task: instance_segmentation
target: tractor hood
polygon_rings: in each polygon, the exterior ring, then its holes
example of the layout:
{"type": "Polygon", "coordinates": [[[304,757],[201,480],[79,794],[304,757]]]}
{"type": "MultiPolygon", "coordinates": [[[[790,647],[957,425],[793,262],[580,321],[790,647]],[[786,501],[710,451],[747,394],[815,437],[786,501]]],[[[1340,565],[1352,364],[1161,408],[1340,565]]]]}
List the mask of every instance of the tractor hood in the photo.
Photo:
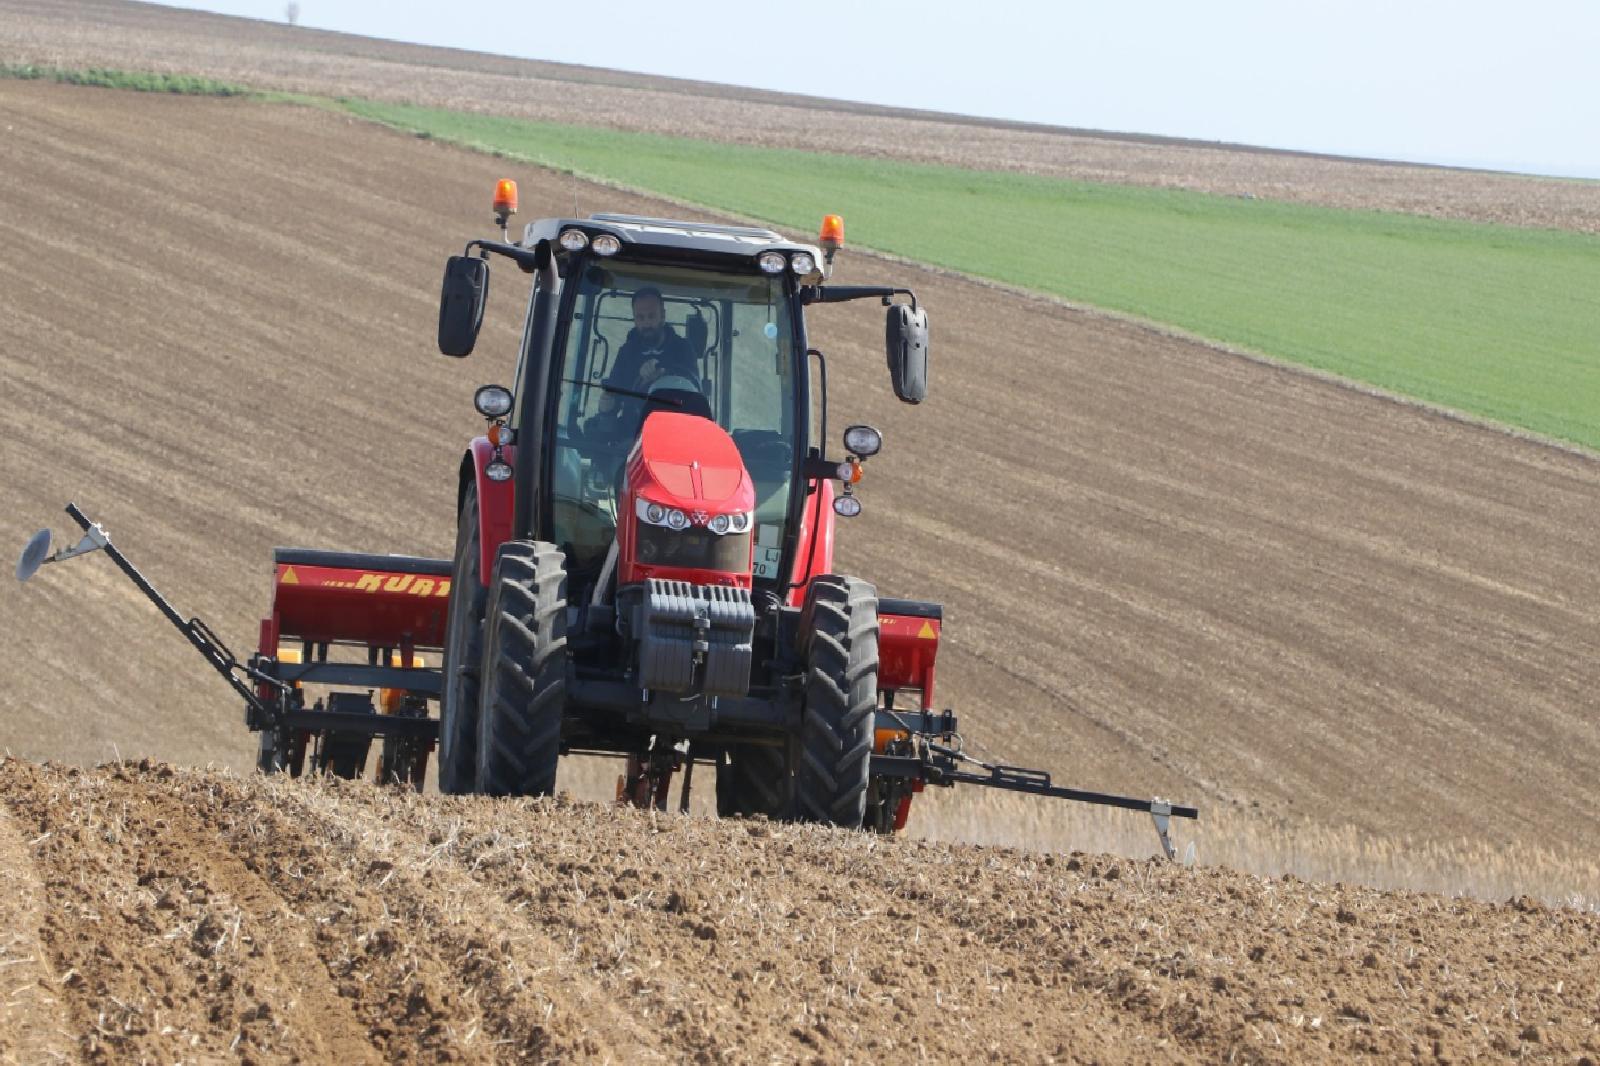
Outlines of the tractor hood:
{"type": "Polygon", "coordinates": [[[704,526],[713,515],[752,511],[755,506],[755,490],[736,445],[722,428],[708,418],[671,412],[651,413],[630,457],[627,480],[631,492],[648,501],[683,510],[693,526],[704,526]]]}
{"type": "Polygon", "coordinates": [[[709,418],[674,412],[650,413],[628,460],[626,489],[619,518],[619,579],[623,586],[653,578],[751,589],[754,530],[755,487],[729,434],[709,418]]]}

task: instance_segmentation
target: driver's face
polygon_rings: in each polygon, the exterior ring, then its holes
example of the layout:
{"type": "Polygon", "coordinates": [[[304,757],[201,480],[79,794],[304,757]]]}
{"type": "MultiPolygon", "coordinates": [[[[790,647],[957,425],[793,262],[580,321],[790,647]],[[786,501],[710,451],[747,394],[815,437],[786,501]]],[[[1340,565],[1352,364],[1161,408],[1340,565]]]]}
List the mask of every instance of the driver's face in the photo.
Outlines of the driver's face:
{"type": "Polygon", "coordinates": [[[637,330],[646,338],[653,341],[659,336],[664,325],[664,307],[661,301],[649,298],[636,302],[633,306],[634,323],[637,330]]]}

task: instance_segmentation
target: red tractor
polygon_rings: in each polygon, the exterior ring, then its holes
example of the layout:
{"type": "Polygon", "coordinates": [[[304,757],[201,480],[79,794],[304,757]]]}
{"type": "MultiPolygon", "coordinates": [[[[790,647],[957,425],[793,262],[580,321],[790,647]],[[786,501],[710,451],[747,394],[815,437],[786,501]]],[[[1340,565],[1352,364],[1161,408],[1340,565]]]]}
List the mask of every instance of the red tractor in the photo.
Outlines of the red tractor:
{"type": "Polygon", "coordinates": [[[662,809],[679,770],[686,809],[695,766],[715,765],[718,812],[898,831],[924,785],[974,784],[1151,812],[1169,857],[1168,818],[1198,816],[1194,808],[1053,786],[1047,773],[984,763],[962,752],[955,716],[932,705],[942,614],[939,604],[882,597],[870,582],[834,572],[835,519],[860,513],[854,488],[883,439],[868,425],[845,428],[843,457],[828,457],[826,361],[808,339],[808,308],[869,298],[885,304],[889,382],[901,402],[921,403],[927,390],[927,316],[908,289],[826,284],[844,229],[837,215],[825,218],[818,245],[798,244],[766,229],[604,214],[531,223],[517,242],[505,233],[516,189],[503,181],[494,200],[502,240],[472,240],[445,268],[438,345],[450,357],[471,354],[483,319],[491,255],[509,260],[533,279],[511,387],[482,386],[474,402],[488,424],[459,463],[457,541],[452,561],[287,548],[275,551],[276,593],[254,657],[242,664],[199,619],[183,620],[75,505],[67,508],[86,536],[51,556],[47,530],[30,541],[16,572],[24,580],[44,564],[102,548],[245,699],[247,725],[260,734],[258,765],[264,772],[365,774],[372,739],[382,738],[377,777],[419,788],[435,748],[442,791],[506,796],[554,793],[561,754],[601,754],[625,759],[617,799],[662,809]]]}
{"type": "Polygon", "coordinates": [[[825,361],[807,340],[806,309],[821,303],[876,298],[888,305],[887,343],[892,385],[903,402],[919,403],[926,393],[927,316],[904,289],[825,286],[828,267],[843,238],[840,219],[826,219],[820,247],[792,242],[769,230],[615,215],[533,222],[518,242],[473,241],[446,269],[439,328],[440,350],[457,357],[471,353],[482,316],[491,254],[509,258],[533,277],[523,339],[510,388],[486,385],[476,396],[489,431],[470,445],[460,467],[459,519],[445,642],[438,754],[442,789],[502,795],[550,794],[562,753],[610,754],[627,759],[618,796],[640,805],[665,806],[673,774],[715,764],[719,811],[890,829],[903,826],[917,778],[873,773],[873,755],[912,754],[912,734],[953,739],[954,721],[931,710],[941,610],[937,605],[881,598],[865,580],[833,573],[834,522],[861,510],[853,487],[882,438],[868,425],[847,428],[843,458],[826,458],[825,361]],[[896,710],[896,697],[914,689],[918,709],[896,710]]]}

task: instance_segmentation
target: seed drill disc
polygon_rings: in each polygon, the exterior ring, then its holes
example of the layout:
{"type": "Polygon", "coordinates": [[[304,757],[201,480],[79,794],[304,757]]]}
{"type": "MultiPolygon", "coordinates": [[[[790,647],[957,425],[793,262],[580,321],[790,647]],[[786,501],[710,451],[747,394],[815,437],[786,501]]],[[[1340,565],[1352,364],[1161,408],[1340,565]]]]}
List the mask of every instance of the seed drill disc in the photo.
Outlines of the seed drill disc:
{"type": "Polygon", "coordinates": [[[51,534],[47,528],[38,532],[29,540],[20,557],[16,567],[16,577],[19,582],[28,581],[50,555],[51,534]]]}

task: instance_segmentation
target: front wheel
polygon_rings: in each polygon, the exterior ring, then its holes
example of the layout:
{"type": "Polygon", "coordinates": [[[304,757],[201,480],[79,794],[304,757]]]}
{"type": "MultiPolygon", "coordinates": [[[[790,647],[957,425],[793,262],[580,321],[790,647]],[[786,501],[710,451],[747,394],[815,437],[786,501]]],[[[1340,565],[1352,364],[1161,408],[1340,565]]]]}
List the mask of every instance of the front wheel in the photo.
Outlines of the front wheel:
{"type": "Polygon", "coordinates": [[[476,788],[482,794],[502,796],[550,795],[554,793],[565,701],[565,686],[568,656],[566,637],[566,576],[563,553],[544,542],[508,541],[499,548],[491,581],[486,611],[478,720],[476,788]]]}
{"type": "Polygon", "coordinates": [[[826,823],[860,829],[864,823],[874,737],[878,668],[878,607],[875,587],[859,579],[824,574],[810,584],[800,622],[801,648],[807,670],[794,788],[796,817],[801,821],[826,823]]]}

